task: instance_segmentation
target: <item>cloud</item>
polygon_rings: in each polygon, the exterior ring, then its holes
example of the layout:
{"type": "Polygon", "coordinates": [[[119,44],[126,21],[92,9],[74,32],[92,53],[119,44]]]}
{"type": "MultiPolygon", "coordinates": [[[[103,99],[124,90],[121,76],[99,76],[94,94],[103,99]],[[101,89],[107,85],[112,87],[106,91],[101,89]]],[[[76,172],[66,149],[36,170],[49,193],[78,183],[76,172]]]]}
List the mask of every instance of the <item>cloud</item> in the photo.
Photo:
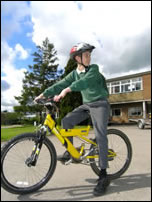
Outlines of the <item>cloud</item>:
{"type": "Polygon", "coordinates": [[[13,111],[13,106],[18,105],[17,99],[16,101],[14,97],[14,96],[18,96],[21,94],[22,86],[22,81],[24,77],[24,72],[27,71],[26,68],[22,67],[22,66],[18,69],[16,66],[16,62],[23,60],[28,59],[29,55],[29,50],[25,50],[21,44],[19,43],[15,44],[13,48],[8,45],[7,39],[10,43],[11,42],[11,38],[15,37],[14,33],[18,33],[23,32],[23,28],[27,25],[31,24],[29,16],[30,14],[30,9],[28,5],[25,1],[19,3],[16,1],[11,2],[7,1],[3,2],[1,2],[2,8],[2,26],[1,51],[2,49],[1,58],[1,68],[2,72],[1,81],[1,110],[6,110],[13,111]]]}
{"type": "Polygon", "coordinates": [[[123,73],[125,74],[129,71],[139,71],[150,66],[150,27],[151,22],[150,17],[151,12],[149,2],[104,2],[91,1],[59,2],[52,1],[44,2],[36,2],[32,1],[30,5],[33,26],[32,39],[37,45],[40,45],[47,35],[50,41],[54,44],[58,54],[60,66],[64,67],[65,66],[69,57],[69,51],[74,44],[84,41],[97,46],[92,55],[92,63],[97,63],[100,67],[105,75],[109,76],[115,74],[123,73]]]}
{"type": "Polygon", "coordinates": [[[2,81],[1,86],[2,84],[2,89],[1,107],[2,107],[1,110],[8,110],[13,111],[13,106],[18,105],[17,99],[16,101],[14,97],[15,96],[20,96],[22,88],[22,81],[24,77],[24,72],[28,70],[24,69],[26,68],[16,69],[14,62],[18,56],[19,53],[20,55],[20,59],[25,59],[27,55],[25,54],[26,50],[24,50],[22,46],[19,44],[13,48],[9,47],[9,46],[6,41],[2,41],[1,46],[3,47],[1,47],[3,51],[2,58],[2,74],[5,76],[2,76],[2,81]]]}
{"type": "Polygon", "coordinates": [[[1,82],[1,91],[5,91],[9,89],[10,87],[10,85],[7,81],[3,80],[1,82]]]}
{"type": "Polygon", "coordinates": [[[28,57],[28,53],[20,44],[16,44],[15,48],[16,54],[17,55],[18,54],[19,55],[19,59],[27,59],[28,57]]]}
{"type": "Polygon", "coordinates": [[[81,2],[75,1],[74,1],[76,4],[79,10],[82,10],[83,8],[83,6],[81,2]]]}
{"type": "Polygon", "coordinates": [[[59,60],[60,67],[65,67],[69,58],[69,52],[72,46],[79,42],[88,42],[96,47],[92,54],[92,63],[98,64],[102,73],[109,78],[142,71],[149,70],[151,65],[150,56],[150,49],[151,40],[150,36],[151,22],[151,2],[147,1],[128,1],[124,2],[120,1],[57,1],[33,1],[27,2],[23,1],[19,3],[16,1],[2,1],[2,40],[1,47],[2,51],[1,55],[2,65],[2,97],[3,109],[6,103],[10,108],[18,102],[14,99],[14,95],[20,95],[25,68],[16,69],[15,64],[18,59],[19,60],[28,59],[29,54],[19,42],[14,47],[10,47],[6,41],[12,37],[17,32],[23,32],[25,23],[29,23],[33,28],[32,32],[26,32],[25,37],[31,38],[36,45],[42,45],[42,41],[47,37],[49,38],[50,42],[54,44],[59,60]]]}
{"type": "MultiPolygon", "coordinates": [[[[81,13],[77,6],[74,2],[70,1],[62,1],[54,2],[56,1],[40,2],[36,2],[32,1],[31,4],[31,11],[33,27],[32,39],[35,44],[40,45],[41,45],[43,40],[47,37],[49,38],[50,42],[54,43],[56,50],[57,50],[60,61],[61,66],[65,66],[71,46],[79,41],[79,37],[81,33],[80,29],[77,28],[81,26],[81,13]]],[[[83,40],[82,36],[81,40],[83,40]]]]}
{"type": "Polygon", "coordinates": [[[16,32],[21,32],[22,30],[22,26],[24,26],[23,20],[26,18],[26,23],[29,22],[29,19],[26,17],[30,15],[30,9],[28,5],[25,1],[20,1],[20,3],[17,2],[19,1],[3,1],[1,2],[2,10],[2,28],[3,26],[2,33],[2,39],[6,39],[5,40],[13,36],[11,35],[14,34],[16,32]]]}
{"type": "Polygon", "coordinates": [[[141,35],[128,39],[124,42],[125,46],[125,48],[120,58],[120,60],[124,62],[128,68],[126,69],[137,69],[137,70],[144,67],[150,66],[151,62],[151,46],[150,48],[151,41],[151,37],[150,30],[146,30],[146,32],[143,32],[141,35]]]}
{"type": "MultiPolygon", "coordinates": [[[[104,47],[108,50],[104,52],[100,62],[104,64],[103,71],[104,73],[109,75],[115,73],[126,73],[130,71],[139,71],[149,67],[150,70],[151,62],[151,48],[150,46],[151,42],[151,38],[150,29],[145,31],[137,36],[131,37],[127,37],[120,40],[116,40],[115,43],[106,43],[104,47]]],[[[99,57],[99,52],[98,55],[99,57]]]]}

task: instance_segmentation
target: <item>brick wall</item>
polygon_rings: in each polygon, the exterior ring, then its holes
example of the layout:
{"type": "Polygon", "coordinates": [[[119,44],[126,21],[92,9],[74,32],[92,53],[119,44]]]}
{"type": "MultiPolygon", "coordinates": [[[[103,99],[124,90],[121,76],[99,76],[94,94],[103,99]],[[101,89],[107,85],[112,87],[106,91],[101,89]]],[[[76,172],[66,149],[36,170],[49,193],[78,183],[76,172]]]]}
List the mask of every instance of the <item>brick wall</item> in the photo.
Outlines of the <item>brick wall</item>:
{"type": "Polygon", "coordinates": [[[144,100],[149,99],[151,99],[151,74],[147,74],[149,75],[144,75],[143,78],[143,86],[144,90],[143,93],[144,100]]]}

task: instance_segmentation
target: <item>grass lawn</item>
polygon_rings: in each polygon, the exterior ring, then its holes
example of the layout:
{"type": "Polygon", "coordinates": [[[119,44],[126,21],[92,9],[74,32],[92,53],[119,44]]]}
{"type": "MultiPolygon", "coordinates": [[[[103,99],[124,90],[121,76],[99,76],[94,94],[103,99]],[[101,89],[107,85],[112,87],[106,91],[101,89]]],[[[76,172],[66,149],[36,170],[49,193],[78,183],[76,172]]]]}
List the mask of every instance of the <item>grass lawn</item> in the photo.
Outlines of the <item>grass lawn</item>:
{"type": "Polygon", "coordinates": [[[12,138],[20,134],[28,132],[34,132],[35,128],[35,127],[31,125],[29,126],[18,127],[12,128],[1,128],[1,141],[7,141],[12,138]]]}
{"type": "MultiPolygon", "coordinates": [[[[22,134],[28,132],[34,132],[36,128],[36,127],[32,125],[29,125],[21,127],[5,128],[1,128],[1,141],[7,141],[16,136],[20,134],[22,134]]],[[[75,126],[75,128],[84,128],[88,126],[86,126],[75,126]]],[[[62,127],[58,126],[59,129],[62,127]]]]}

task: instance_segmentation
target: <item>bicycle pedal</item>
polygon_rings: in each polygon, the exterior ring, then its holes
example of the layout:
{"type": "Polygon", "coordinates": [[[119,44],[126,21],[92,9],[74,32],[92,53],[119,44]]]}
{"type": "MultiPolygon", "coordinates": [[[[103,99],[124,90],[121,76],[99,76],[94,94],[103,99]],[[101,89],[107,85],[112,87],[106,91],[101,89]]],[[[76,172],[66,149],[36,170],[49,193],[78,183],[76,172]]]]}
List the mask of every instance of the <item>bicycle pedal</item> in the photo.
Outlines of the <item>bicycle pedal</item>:
{"type": "Polygon", "coordinates": [[[64,161],[64,165],[70,165],[68,164],[72,163],[72,159],[69,160],[65,162],[64,161]]]}

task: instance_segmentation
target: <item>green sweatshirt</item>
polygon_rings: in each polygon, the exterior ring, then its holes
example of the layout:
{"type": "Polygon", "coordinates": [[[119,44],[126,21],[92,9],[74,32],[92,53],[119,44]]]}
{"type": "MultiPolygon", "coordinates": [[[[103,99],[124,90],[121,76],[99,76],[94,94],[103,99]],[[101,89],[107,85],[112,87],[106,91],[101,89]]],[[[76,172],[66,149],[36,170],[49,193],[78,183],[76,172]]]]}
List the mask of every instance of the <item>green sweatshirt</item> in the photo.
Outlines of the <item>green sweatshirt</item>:
{"type": "Polygon", "coordinates": [[[95,101],[101,99],[99,98],[104,98],[109,96],[108,90],[107,88],[105,79],[103,75],[99,72],[99,68],[97,65],[93,64],[91,65],[90,65],[87,72],[78,74],[76,70],[74,70],[70,73],[63,79],[57,83],[45,90],[43,94],[46,97],[52,97],[52,96],[60,94],[60,92],[64,89],[68,87],[73,91],[80,91],[82,95],[83,101],[83,103],[87,103],[95,101]]]}

